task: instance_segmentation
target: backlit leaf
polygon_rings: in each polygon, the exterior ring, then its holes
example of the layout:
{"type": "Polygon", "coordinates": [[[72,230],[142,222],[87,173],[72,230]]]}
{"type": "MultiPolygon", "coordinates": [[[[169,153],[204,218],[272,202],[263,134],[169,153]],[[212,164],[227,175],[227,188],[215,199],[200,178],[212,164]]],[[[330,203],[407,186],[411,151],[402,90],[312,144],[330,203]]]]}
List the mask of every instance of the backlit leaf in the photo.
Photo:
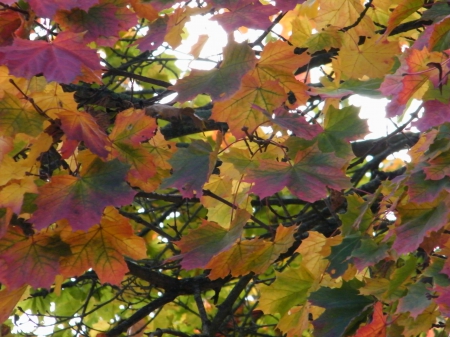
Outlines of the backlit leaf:
{"type": "Polygon", "coordinates": [[[314,146],[303,151],[299,151],[296,156],[294,163],[261,160],[258,168],[250,170],[244,180],[255,184],[250,191],[256,194],[262,198],[269,196],[281,190],[286,187],[295,195],[303,200],[311,202],[321,199],[327,196],[327,186],[338,190],[350,187],[349,179],[341,172],[342,161],[330,154],[325,154],[321,152],[314,146]]]}
{"type": "Polygon", "coordinates": [[[84,141],[87,147],[94,153],[101,157],[105,157],[108,155],[108,151],[105,147],[110,144],[109,140],[104,132],[97,123],[94,117],[86,112],[80,111],[63,111],[58,114],[61,121],[61,128],[67,136],[68,140],[84,141]]]}
{"type": "Polygon", "coordinates": [[[235,42],[230,42],[224,50],[224,59],[219,68],[207,71],[192,70],[190,75],[180,80],[173,86],[170,89],[178,92],[177,101],[182,102],[193,99],[200,93],[205,93],[210,95],[213,100],[218,101],[228,98],[232,95],[239,89],[242,77],[255,66],[256,61],[252,49],[245,43],[239,44],[235,42]]]}
{"type": "Polygon", "coordinates": [[[30,220],[39,229],[46,227],[60,219],[67,219],[74,230],[86,230],[100,221],[102,213],[105,207],[111,205],[116,206],[120,206],[128,204],[133,200],[135,193],[124,181],[128,166],[121,163],[117,160],[106,162],[106,163],[97,158],[86,170],[83,176],[77,177],[66,175],[60,175],[52,177],[50,182],[39,188],[39,195],[36,201],[38,208],[30,220]]]}
{"type": "Polygon", "coordinates": [[[0,61],[9,67],[10,73],[16,76],[29,78],[38,74],[43,73],[48,82],[53,81],[67,83],[71,83],[77,76],[81,74],[81,67],[85,66],[90,69],[96,70],[101,68],[98,56],[95,51],[85,46],[82,42],[83,34],[78,34],[67,32],[62,32],[58,36],[51,44],[40,40],[34,41],[24,40],[16,38],[11,46],[3,47],[2,51],[3,55],[0,54],[0,61]]]}
{"type": "Polygon", "coordinates": [[[146,257],[146,249],[144,240],[134,234],[128,219],[120,215],[114,207],[107,207],[100,223],[90,228],[87,232],[81,231],[72,232],[68,231],[64,231],[62,235],[63,241],[70,246],[71,254],[63,258],[61,262],[61,272],[67,276],[81,274],[91,268],[93,268],[103,283],[120,284],[128,268],[125,262],[124,255],[134,259],[141,259],[146,257]]]}

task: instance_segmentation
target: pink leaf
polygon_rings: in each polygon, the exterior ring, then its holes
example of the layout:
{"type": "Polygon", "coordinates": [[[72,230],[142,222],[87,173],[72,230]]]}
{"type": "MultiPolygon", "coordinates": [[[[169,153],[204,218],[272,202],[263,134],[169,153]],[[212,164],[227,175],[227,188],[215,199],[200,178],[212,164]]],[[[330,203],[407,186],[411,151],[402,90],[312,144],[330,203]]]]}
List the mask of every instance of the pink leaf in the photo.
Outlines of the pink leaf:
{"type": "Polygon", "coordinates": [[[81,72],[82,65],[93,70],[97,70],[101,69],[98,56],[95,50],[90,49],[82,43],[83,38],[83,34],[76,34],[68,32],[62,32],[58,36],[51,44],[43,41],[30,41],[16,38],[11,46],[4,47],[2,51],[3,55],[0,54],[0,61],[6,65],[14,76],[30,78],[38,74],[43,73],[48,82],[55,81],[65,83],[71,83],[81,72]]]}
{"type": "Polygon", "coordinates": [[[75,8],[79,8],[84,10],[88,10],[92,6],[99,2],[96,0],[29,0],[30,5],[34,11],[38,16],[48,18],[52,18],[56,11],[61,9],[68,10],[75,8]]]}

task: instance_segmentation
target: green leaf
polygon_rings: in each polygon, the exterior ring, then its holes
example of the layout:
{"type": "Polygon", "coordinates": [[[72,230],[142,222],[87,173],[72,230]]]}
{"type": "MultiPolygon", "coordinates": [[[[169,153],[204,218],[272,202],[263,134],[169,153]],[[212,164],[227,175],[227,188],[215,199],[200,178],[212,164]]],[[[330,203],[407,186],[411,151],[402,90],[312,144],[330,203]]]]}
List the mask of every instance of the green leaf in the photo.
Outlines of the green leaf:
{"type": "Polygon", "coordinates": [[[356,318],[370,306],[375,302],[371,297],[359,295],[359,293],[353,282],[343,282],[342,287],[332,289],[324,287],[311,294],[310,301],[315,305],[325,308],[325,312],[321,314],[319,318],[313,321],[315,337],[334,337],[343,336],[346,330],[356,318]]]}

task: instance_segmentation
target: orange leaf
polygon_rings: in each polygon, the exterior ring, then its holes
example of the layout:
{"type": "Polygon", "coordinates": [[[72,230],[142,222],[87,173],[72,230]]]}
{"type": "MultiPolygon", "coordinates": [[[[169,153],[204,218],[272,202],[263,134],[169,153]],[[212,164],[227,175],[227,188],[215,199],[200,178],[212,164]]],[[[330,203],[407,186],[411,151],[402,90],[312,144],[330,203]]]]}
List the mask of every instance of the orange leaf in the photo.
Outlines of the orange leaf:
{"type": "Polygon", "coordinates": [[[108,151],[104,148],[110,144],[110,143],[104,131],[101,130],[94,117],[87,113],[82,111],[63,111],[58,114],[61,120],[61,129],[66,133],[68,140],[73,140],[84,141],[87,147],[94,153],[101,157],[105,157],[108,155],[108,151]]]}
{"type": "Polygon", "coordinates": [[[311,58],[309,54],[305,53],[298,55],[294,53],[294,47],[290,46],[285,42],[279,40],[267,44],[261,54],[261,57],[255,68],[251,73],[262,82],[267,81],[279,81],[280,84],[284,89],[286,93],[292,92],[296,98],[295,106],[305,104],[309,97],[307,93],[308,87],[303,83],[297,80],[294,75],[294,71],[300,67],[308,64],[311,58]]]}
{"type": "Polygon", "coordinates": [[[386,337],[386,317],[383,315],[382,304],[381,302],[377,302],[374,306],[374,309],[372,321],[368,324],[364,326],[359,328],[354,336],[355,337],[386,337]]]}
{"type": "Polygon", "coordinates": [[[64,257],[61,261],[61,273],[66,276],[81,274],[90,268],[93,268],[99,277],[101,282],[119,285],[128,269],[123,255],[136,259],[141,259],[146,257],[146,248],[144,239],[135,235],[128,219],[120,215],[118,211],[113,207],[107,207],[100,223],[92,227],[86,232],[80,231],[72,232],[66,229],[62,233],[62,239],[69,245],[72,252],[70,256],[64,257]]]}
{"type": "Polygon", "coordinates": [[[34,235],[30,237],[26,236],[19,228],[12,227],[0,241],[0,281],[12,289],[16,289],[26,284],[28,284],[35,288],[44,287],[48,287],[52,284],[59,272],[59,261],[60,257],[68,254],[68,246],[50,231],[34,235]]]}
{"type": "Polygon", "coordinates": [[[212,269],[208,277],[212,280],[226,276],[230,273],[234,276],[244,275],[250,272],[259,273],[265,272],[269,267],[280,255],[288,250],[295,240],[293,234],[296,230],[295,226],[285,227],[280,225],[277,229],[276,235],[273,242],[260,239],[256,239],[241,241],[236,243],[228,250],[218,254],[209,262],[205,269],[212,269]]]}
{"type": "Polygon", "coordinates": [[[5,322],[11,314],[17,303],[18,303],[25,292],[28,286],[24,284],[23,286],[14,290],[7,289],[3,289],[0,293],[0,322],[5,322]]]}
{"type": "Polygon", "coordinates": [[[146,115],[143,110],[128,109],[128,110],[123,111],[117,115],[115,125],[109,136],[112,142],[129,142],[134,145],[139,145],[140,143],[150,139],[154,136],[157,126],[156,120],[146,115]]]}
{"type": "Polygon", "coordinates": [[[269,80],[262,83],[259,79],[249,74],[243,77],[241,87],[238,92],[228,99],[214,104],[211,119],[228,123],[229,128],[236,138],[244,137],[246,134],[241,128],[247,127],[250,134],[259,126],[270,119],[261,112],[261,110],[254,107],[255,105],[269,112],[270,114],[286,100],[287,96],[278,82],[269,80]]]}

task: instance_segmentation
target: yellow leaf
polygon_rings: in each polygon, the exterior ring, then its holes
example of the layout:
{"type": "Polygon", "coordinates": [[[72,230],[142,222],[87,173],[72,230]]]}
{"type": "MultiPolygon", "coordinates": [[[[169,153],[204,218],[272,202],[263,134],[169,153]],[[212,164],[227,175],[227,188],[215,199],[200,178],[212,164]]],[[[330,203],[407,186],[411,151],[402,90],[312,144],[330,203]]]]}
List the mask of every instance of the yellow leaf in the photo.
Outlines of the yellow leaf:
{"type": "Polygon", "coordinates": [[[7,185],[7,186],[0,190],[0,207],[7,207],[11,208],[14,213],[20,214],[24,196],[25,193],[38,193],[38,189],[34,182],[35,178],[33,177],[25,177],[19,181],[15,181],[7,185]]]}
{"type": "Polygon", "coordinates": [[[337,60],[333,60],[333,67],[336,71],[340,71],[345,78],[361,78],[365,76],[372,78],[379,78],[384,76],[392,67],[394,63],[394,56],[399,53],[400,49],[397,42],[391,42],[385,39],[380,40],[375,36],[371,38],[367,38],[364,44],[358,46],[358,38],[353,34],[345,34],[343,45],[340,51],[337,60]]]}

